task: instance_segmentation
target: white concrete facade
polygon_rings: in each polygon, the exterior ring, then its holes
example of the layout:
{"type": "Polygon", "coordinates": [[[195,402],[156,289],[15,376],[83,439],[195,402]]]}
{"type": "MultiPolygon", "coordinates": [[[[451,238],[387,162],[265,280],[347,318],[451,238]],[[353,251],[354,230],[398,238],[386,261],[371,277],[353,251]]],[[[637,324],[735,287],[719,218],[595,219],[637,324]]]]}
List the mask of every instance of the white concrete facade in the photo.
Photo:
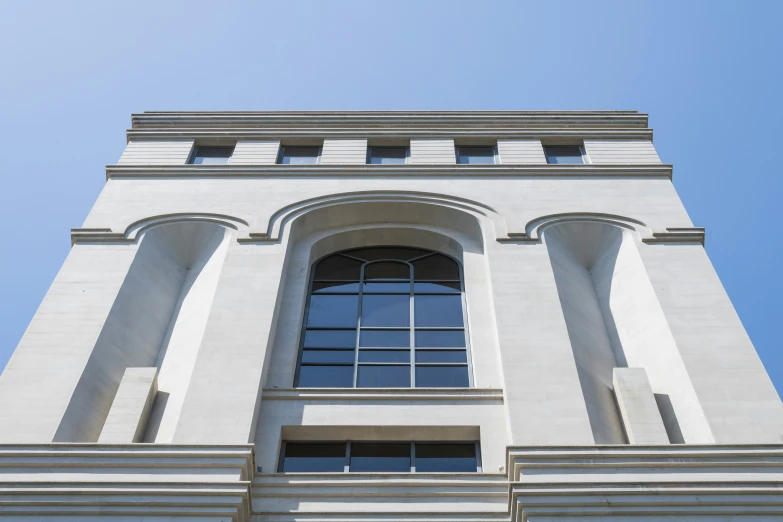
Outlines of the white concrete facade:
{"type": "Polygon", "coordinates": [[[72,249],[0,379],[0,520],[62,520],[443,521],[666,520],[772,521],[783,517],[783,406],[703,249],[704,230],[693,226],[671,183],[672,168],[659,159],[645,115],[630,111],[600,112],[154,112],[134,115],[127,148],[116,165],[107,166],[107,183],[83,225],[72,230],[72,249]],[[312,266],[321,257],[350,248],[401,245],[442,252],[462,265],[472,386],[464,388],[299,388],[294,386],[312,266]],[[482,471],[475,473],[277,473],[282,443],[293,441],[478,441],[482,471]],[[321,154],[317,164],[276,165],[280,145],[319,145],[321,154]],[[367,165],[367,146],[409,146],[409,162],[397,165],[367,165]],[[454,145],[495,145],[496,164],[458,165],[454,145]],[[583,146],[585,165],[547,164],[544,148],[552,143],[583,146]],[[233,145],[233,155],[224,165],[188,165],[195,146],[233,145]]]}

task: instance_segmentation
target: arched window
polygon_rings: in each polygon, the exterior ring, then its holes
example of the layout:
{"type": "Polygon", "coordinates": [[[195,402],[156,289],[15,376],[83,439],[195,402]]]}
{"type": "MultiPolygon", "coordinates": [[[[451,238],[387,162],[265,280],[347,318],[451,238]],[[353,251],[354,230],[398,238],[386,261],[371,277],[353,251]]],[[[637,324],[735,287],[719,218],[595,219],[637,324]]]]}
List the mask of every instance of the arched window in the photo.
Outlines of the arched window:
{"type": "Polygon", "coordinates": [[[400,247],[378,247],[350,250],[330,255],[317,262],[312,272],[296,376],[296,387],[372,388],[378,387],[469,387],[471,383],[461,271],[458,263],[448,256],[428,250],[400,247]]]}

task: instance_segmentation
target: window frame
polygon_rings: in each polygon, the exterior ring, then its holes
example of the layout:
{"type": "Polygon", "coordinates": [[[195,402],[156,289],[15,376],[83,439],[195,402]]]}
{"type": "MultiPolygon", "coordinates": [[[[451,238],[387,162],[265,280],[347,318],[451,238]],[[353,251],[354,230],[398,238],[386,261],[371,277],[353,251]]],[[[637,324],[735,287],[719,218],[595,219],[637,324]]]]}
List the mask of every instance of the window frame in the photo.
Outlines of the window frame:
{"type": "MultiPolygon", "coordinates": [[[[546,145],[542,144],[544,154],[547,165],[566,165],[568,164],[549,163],[549,156],[547,153],[547,148],[552,147],[577,147],[580,152],[582,160],[582,166],[590,163],[583,143],[581,144],[552,144],[546,145]]],[[[574,165],[580,165],[578,164],[571,164],[574,165]]]]}
{"type": "Polygon", "coordinates": [[[389,474],[406,473],[446,473],[450,474],[461,473],[471,473],[480,474],[484,473],[482,460],[480,440],[434,440],[406,441],[384,440],[348,440],[344,441],[324,440],[296,440],[290,441],[282,440],[280,446],[276,468],[276,473],[317,473],[321,474],[328,473],[385,473],[389,474]],[[410,469],[406,472],[350,471],[350,466],[352,443],[363,444],[406,444],[410,446],[410,469]],[[345,444],[345,451],[343,471],[327,472],[313,471],[301,472],[284,472],[286,450],[289,443],[314,445],[323,444],[345,444]],[[452,472],[448,471],[430,472],[417,472],[416,467],[416,443],[423,445],[453,444],[474,445],[476,467],[475,471],[452,472]]]}
{"type": "MultiPolygon", "coordinates": [[[[320,164],[320,160],[322,156],[323,149],[323,145],[282,145],[282,143],[279,147],[278,155],[276,160],[276,164],[281,165],[286,165],[282,161],[285,156],[285,152],[286,148],[316,148],[318,152],[317,153],[316,158],[315,165],[320,164]]],[[[294,164],[294,166],[310,165],[312,164],[294,164]]]]}
{"type": "MultiPolygon", "coordinates": [[[[301,325],[299,334],[297,358],[293,382],[293,387],[307,389],[299,384],[309,314],[316,268],[319,263],[330,256],[341,255],[361,262],[359,281],[359,291],[355,294],[358,298],[356,332],[354,346],[353,379],[351,388],[336,387],[328,389],[374,389],[371,387],[358,387],[359,367],[363,366],[408,366],[410,373],[409,385],[404,387],[389,387],[385,389],[416,389],[416,380],[415,375],[417,366],[428,367],[459,367],[466,366],[468,379],[467,387],[439,387],[435,389],[461,389],[474,388],[473,361],[469,329],[467,302],[465,287],[464,267],[460,261],[452,256],[436,250],[398,245],[377,245],[369,247],[358,247],[332,252],[317,259],[310,265],[305,305],[300,321],[301,325]],[[407,263],[410,271],[409,306],[409,325],[405,327],[362,327],[361,322],[366,267],[371,263],[390,262],[407,263]],[[417,363],[415,335],[417,330],[432,331],[462,331],[464,336],[466,363],[417,363]],[[414,273],[412,263],[433,255],[443,255],[457,264],[459,279],[459,292],[449,292],[416,294],[414,273]],[[463,326],[459,327],[416,327],[414,298],[418,295],[441,295],[460,296],[463,326]],[[360,347],[362,329],[367,330],[392,330],[409,331],[410,338],[408,347],[360,347]],[[413,257],[406,262],[398,260],[385,258],[368,261],[349,255],[351,251],[362,250],[369,248],[415,248],[426,251],[422,255],[413,257]],[[407,363],[394,362],[384,363],[359,362],[360,350],[371,351],[396,350],[409,350],[409,359],[407,363]]],[[[447,346],[443,347],[419,347],[420,351],[447,351],[462,350],[463,347],[447,346]]],[[[314,330],[345,330],[349,328],[333,327],[318,327],[314,330]]],[[[308,366],[335,366],[327,363],[307,363],[308,366]]],[[[373,293],[369,295],[406,295],[400,293],[394,294],[373,293]]],[[[453,282],[453,280],[444,280],[441,282],[453,282]]],[[[346,364],[335,364],[340,366],[349,366],[346,364]]],[[[351,348],[341,348],[347,351],[351,348]]],[[[313,386],[309,389],[319,389],[313,386]]]]}
{"type": "MultiPolygon", "coordinates": [[[[461,155],[460,151],[462,147],[469,148],[473,147],[480,148],[484,147],[491,148],[493,152],[493,164],[499,164],[500,162],[497,144],[491,145],[467,145],[455,145],[455,157],[457,165],[471,165],[468,163],[460,163],[461,155]]],[[[478,166],[483,164],[473,164],[474,166],[478,166]]]]}
{"type": "Polygon", "coordinates": [[[367,147],[366,164],[368,165],[372,165],[371,160],[373,156],[373,149],[405,149],[405,156],[404,160],[402,164],[410,164],[410,145],[392,146],[393,145],[386,146],[382,145],[378,146],[373,146],[371,145],[367,147]]]}
{"type": "Polygon", "coordinates": [[[236,148],[236,144],[231,145],[194,145],[188,157],[187,165],[196,165],[200,166],[202,165],[211,166],[228,165],[234,153],[236,148]],[[200,148],[221,148],[230,149],[230,154],[226,158],[226,162],[224,163],[202,164],[204,163],[193,163],[198,156],[198,152],[200,148]]]}

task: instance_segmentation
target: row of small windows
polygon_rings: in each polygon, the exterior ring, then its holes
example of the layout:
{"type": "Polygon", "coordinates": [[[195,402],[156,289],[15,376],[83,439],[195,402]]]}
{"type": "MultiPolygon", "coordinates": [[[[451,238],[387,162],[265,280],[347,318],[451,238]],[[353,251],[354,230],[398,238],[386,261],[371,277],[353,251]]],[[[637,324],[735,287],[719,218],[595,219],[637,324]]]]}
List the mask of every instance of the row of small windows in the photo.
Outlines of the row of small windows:
{"type": "Polygon", "coordinates": [[[303,328],[295,386],[302,387],[349,388],[454,387],[469,387],[471,383],[461,271],[456,261],[440,253],[421,249],[400,247],[379,247],[351,250],[334,254],[319,261],[314,267],[303,328]]]}
{"type": "Polygon", "coordinates": [[[478,442],[288,442],[283,442],[278,468],[278,472],[299,472],[322,473],[360,472],[408,473],[445,472],[455,473],[466,472],[480,472],[481,468],[479,447],[478,442]]]}
{"type": "MultiPolygon", "coordinates": [[[[321,146],[282,146],[276,163],[296,165],[318,164],[321,153],[321,146]]],[[[455,146],[457,164],[491,164],[498,163],[496,146],[455,146]]],[[[381,165],[406,164],[409,160],[410,152],[408,147],[382,147],[373,146],[368,147],[367,164],[381,165]]],[[[544,147],[547,164],[584,164],[584,152],[583,147],[576,145],[553,145],[544,147]]],[[[191,164],[227,164],[234,151],[234,146],[198,146],[191,159],[191,164]]]]}

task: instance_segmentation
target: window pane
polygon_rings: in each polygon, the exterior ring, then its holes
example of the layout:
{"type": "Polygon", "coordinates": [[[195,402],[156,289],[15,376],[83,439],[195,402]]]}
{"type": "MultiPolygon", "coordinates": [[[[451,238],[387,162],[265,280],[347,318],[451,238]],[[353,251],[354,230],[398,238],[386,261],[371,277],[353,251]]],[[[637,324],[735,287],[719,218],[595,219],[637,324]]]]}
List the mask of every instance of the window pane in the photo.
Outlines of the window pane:
{"type": "MultiPolygon", "coordinates": [[[[409,326],[410,320],[409,311],[410,303],[410,299],[408,295],[371,295],[363,295],[362,308],[362,326],[373,327],[405,327],[409,326]]],[[[342,296],[327,296],[330,297],[344,297],[342,296]]]]}
{"type": "Polygon", "coordinates": [[[364,276],[366,280],[371,279],[410,279],[410,269],[407,264],[395,262],[377,262],[366,265],[364,276]]]}
{"type": "Polygon", "coordinates": [[[328,280],[359,281],[360,277],[360,270],[362,263],[339,255],[333,255],[322,260],[317,264],[314,275],[314,279],[319,281],[328,280]]]}
{"type": "Polygon", "coordinates": [[[409,472],[411,467],[410,464],[410,444],[356,443],[351,443],[350,472],[409,472]]]}
{"type": "Polygon", "coordinates": [[[338,366],[329,366],[319,365],[315,366],[301,365],[299,374],[298,383],[299,387],[349,388],[353,387],[353,378],[354,368],[352,365],[338,366]]]}
{"type": "Polygon", "coordinates": [[[357,322],[358,304],[358,296],[354,295],[323,295],[315,294],[311,296],[309,309],[307,327],[355,327],[357,322]]]}
{"type": "Polygon", "coordinates": [[[334,350],[312,349],[305,349],[302,353],[302,363],[336,363],[353,365],[355,356],[355,350],[334,350]]]}
{"type": "Polygon", "coordinates": [[[428,251],[420,249],[404,247],[375,247],[346,251],[345,253],[352,256],[369,261],[384,259],[390,259],[409,260],[427,254],[428,251]]]}
{"type": "Polygon", "coordinates": [[[287,443],[280,472],[344,472],[346,447],[344,443],[287,443]]]}
{"type": "Polygon", "coordinates": [[[416,387],[469,387],[469,383],[468,370],[467,366],[417,366],[415,370],[416,382],[416,387]]]}
{"type": "Polygon", "coordinates": [[[192,160],[192,164],[227,164],[233,152],[234,148],[233,146],[201,146],[197,148],[192,160]]]}
{"type": "Polygon", "coordinates": [[[416,282],[414,285],[414,293],[459,293],[461,289],[459,280],[454,282],[430,282],[424,283],[416,282]]]}
{"type": "Polygon", "coordinates": [[[313,293],[358,293],[359,289],[359,282],[342,282],[330,281],[328,282],[313,282],[312,287],[313,293]]]}
{"type": "Polygon", "coordinates": [[[313,164],[317,163],[320,147],[309,146],[307,147],[284,147],[281,159],[281,164],[313,164]]]}
{"type": "Polygon", "coordinates": [[[351,348],[355,347],[356,341],[356,330],[307,330],[305,336],[304,347],[309,348],[351,348]]]}
{"type": "Polygon", "coordinates": [[[417,330],[415,333],[415,347],[465,347],[465,335],[463,330],[417,330]]]}
{"type": "Polygon", "coordinates": [[[371,147],[371,154],[369,164],[405,164],[407,152],[407,147],[371,147]]]}
{"type": "Polygon", "coordinates": [[[441,443],[437,444],[415,443],[415,463],[417,472],[477,472],[477,461],[474,443],[441,443]]]}
{"type": "Polygon", "coordinates": [[[359,355],[359,363],[410,363],[410,350],[360,350],[359,355]]]}
{"type": "Polygon", "coordinates": [[[467,363],[467,354],[466,350],[416,350],[416,363],[467,363]]]}
{"type": "Polygon", "coordinates": [[[388,365],[378,366],[362,365],[358,367],[357,387],[361,388],[396,387],[410,387],[410,365],[405,365],[396,366],[388,365]]]}
{"type": "Polygon", "coordinates": [[[436,254],[414,262],[414,276],[417,281],[448,280],[456,281],[460,280],[459,268],[456,262],[444,255],[436,254]]]}
{"type": "Polygon", "coordinates": [[[391,283],[385,282],[382,283],[374,282],[369,283],[365,283],[363,291],[365,293],[391,293],[410,294],[410,282],[391,283]]]}
{"type": "Polygon", "coordinates": [[[490,146],[461,146],[458,148],[459,154],[459,164],[494,164],[494,148],[490,146]]]}
{"type": "Polygon", "coordinates": [[[360,337],[360,346],[365,347],[410,347],[410,334],[409,330],[362,330],[360,337]]]}
{"type": "Polygon", "coordinates": [[[459,327],[463,326],[462,299],[461,295],[418,295],[414,297],[415,311],[415,327],[449,327],[454,326],[459,327]]]}
{"type": "Polygon", "coordinates": [[[580,146],[544,146],[547,162],[550,164],[582,164],[583,160],[580,146]]]}

